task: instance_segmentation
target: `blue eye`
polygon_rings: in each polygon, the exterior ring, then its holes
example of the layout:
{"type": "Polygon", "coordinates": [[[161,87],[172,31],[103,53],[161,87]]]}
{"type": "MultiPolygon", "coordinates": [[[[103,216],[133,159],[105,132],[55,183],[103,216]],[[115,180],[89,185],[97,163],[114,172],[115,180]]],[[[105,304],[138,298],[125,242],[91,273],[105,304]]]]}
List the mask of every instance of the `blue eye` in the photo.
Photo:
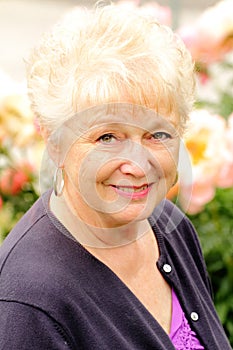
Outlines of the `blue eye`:
{"type": "Polygon", "coordinates": [[[108,133],[106,134],[105,134],[100,137],[99,137],[97,141],[99,141],[103,144],[111,144],[117,141],[115,137],[112,135],[114,134],[108,133]]]}
{"type": "Polygon", "coordinates": [[[165,132],[157,132],[152,135],[155,140],[164,141],[168,139],[171,139],[171,135],[169,133],[165,132]]]}

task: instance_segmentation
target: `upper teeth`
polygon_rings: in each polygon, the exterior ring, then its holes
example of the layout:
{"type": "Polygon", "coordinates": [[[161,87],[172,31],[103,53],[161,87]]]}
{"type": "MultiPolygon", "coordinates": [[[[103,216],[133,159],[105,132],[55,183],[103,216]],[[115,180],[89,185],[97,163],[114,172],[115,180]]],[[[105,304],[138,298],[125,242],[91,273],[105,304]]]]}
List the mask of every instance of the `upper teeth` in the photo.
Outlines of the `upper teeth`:
{"type": "Polygon", "coordinates": [[[128,187],[123,187],[117,186],[118,189],[125,192],[131,193],[136,192],[140,192],[146,189],[147,189],[148,185],[144,185],[144,186],[138,188],[128,187]]]}

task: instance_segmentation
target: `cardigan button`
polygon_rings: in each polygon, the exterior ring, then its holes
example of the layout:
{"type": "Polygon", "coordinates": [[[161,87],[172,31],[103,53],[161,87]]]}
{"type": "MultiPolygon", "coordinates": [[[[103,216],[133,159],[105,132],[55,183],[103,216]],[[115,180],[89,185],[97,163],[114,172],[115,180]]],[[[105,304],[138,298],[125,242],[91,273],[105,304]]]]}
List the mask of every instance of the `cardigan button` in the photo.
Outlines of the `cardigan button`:
{"type": "Polygon", "coordinates": [[[171,265],[167,264],[164,264],[163,267],[164,272],[169,273],[173,270],[172,269],[171,265]]]}
{"type": "Polygon", "coordinates": [[[198,321],[199,317],[199,316],[196,312],[192,312],[191,315],[191,319],[194,321],[198,321]]]}

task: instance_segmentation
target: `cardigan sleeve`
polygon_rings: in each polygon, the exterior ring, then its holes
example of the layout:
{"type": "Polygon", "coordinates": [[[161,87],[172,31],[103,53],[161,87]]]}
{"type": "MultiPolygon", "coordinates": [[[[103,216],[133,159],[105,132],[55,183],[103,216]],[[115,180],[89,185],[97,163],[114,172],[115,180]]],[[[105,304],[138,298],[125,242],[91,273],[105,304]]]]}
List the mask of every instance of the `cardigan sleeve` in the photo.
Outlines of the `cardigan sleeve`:
{"type": "Polygon", "coordinates": [[[0,349],[9,350],[39,350],[43,349],[58,350],[66,350],[73,349],[65,332],[59,324],[45,313],[39,309],[33,307],[29,305],[11,301],[4,301],[0,300],[0,349]]]}

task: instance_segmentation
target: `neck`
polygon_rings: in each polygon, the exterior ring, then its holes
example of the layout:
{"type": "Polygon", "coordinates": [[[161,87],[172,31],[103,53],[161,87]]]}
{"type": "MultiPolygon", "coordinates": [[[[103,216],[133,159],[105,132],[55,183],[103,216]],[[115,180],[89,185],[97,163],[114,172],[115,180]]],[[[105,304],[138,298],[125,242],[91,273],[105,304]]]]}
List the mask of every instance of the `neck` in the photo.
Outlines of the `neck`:
{"type": "Polygon", "coordinates": [[[99,223],[95,225],[81,219],[72,209],[72,208],[63,196],[57,197],[52,193],[50,200],[50,208],[51,210],[62,224],[63,224],[76,240],[83,245],[88,247],[99,248],[111,248],[123,246],[134,242],[145,234],[150,231],[150,226],[148,221],[144,220],[130,223],[122,226],[112,227],[104,227],[99,223]]]}

